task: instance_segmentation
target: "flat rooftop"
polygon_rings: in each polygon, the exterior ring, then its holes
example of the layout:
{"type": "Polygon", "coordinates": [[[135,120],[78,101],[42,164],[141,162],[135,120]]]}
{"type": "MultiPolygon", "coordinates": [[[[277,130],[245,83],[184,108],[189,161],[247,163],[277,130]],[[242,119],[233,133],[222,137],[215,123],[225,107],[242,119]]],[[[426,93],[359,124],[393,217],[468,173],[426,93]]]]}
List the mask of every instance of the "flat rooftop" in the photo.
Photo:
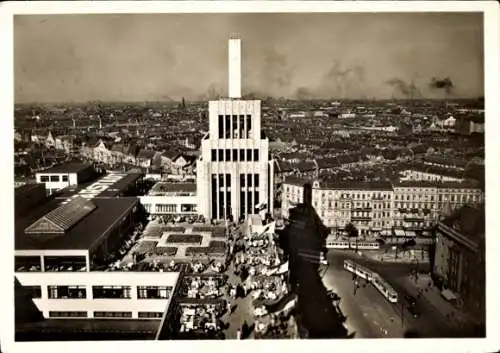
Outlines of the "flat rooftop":
{"type": "Polygon", "coordinates": [[[135,173],[111,173],[95,180],[75,186],[71,186],[60,191],[55,197],[61,201],[66,200],[78,194],[85,194],[85,198],[89,198],[89,195],[92,195],[91,199],[98,198],[112,198],[120,195],[125,190],[131,186],[145,174],[133,172],[135,173]]]}
{"type": "Polygon", "coordinates": [[[67,230],[62,234],[58,233],[50,234],[50,232],[41,234],[26,234],[25,229],[40,219],[61,206],[60,200],[54,199],[29,212],[26,216],[15,220],[15,250],[86,250],[110,229],[138,204],[138,199],[134,197],[124,197],[122,198],[97,198],[90,201],[96,206],[92,211],[84,216],[67,230]]]}
{"type": "Polygon", "coordinates": [[[59,164],[42,171],[41,171],[37,173],[44,174],[50,174],[71,173],[77,173],[91,167],[89,164],[78,162],[69,162],[67,163],[59,164]]]}

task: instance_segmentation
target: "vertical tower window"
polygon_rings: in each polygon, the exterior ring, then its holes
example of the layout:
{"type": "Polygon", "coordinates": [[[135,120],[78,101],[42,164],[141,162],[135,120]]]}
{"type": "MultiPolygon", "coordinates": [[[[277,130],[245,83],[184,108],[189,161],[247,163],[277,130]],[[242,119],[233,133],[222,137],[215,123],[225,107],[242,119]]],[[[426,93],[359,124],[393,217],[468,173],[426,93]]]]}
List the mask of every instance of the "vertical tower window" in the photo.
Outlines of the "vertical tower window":
{"type": "Polygon", "coordinates": [[[246,160],[248,161],[252,161],[252,151],[251,149],[247,149],[246,152],[246,160]]]}
{"type": "Polygon", "coordinates": [[[246,138],[250,138],[251,136],[250,137],[252,126],[252,122],[251,115],[246,115],[246,138]]]}
{"type": "Polygon", "coordinates": [[[239,128],[238,126],[239,133],[239,137],[240,139],[244,138],[244,134],[243,136],[244,131],[245,117],[244,115],[239,115],[238,119],[239,123],[239,128]]]}
{"type": "Polygon", "coordinates": [[[244,162],[245,160],[245,151],[244,149],[240,149],[239,152],[240,157],[240,161],[244,162]]]}
{"type": "Polygon", "coordinates": [[[217,151],[214,149],[212,149],[211,152],[211,161],[217,161],[217,151]]]}
{"type": "Polygon", "coordinates": [[[237,125],[238,116],[236,115],[232,115],[231,118],[231,131],[232,133],[231,138],[235,138],[234,139],[238,138],[238,134],[237,125]]]}
{"type": "Polygon", "coordinates": [[[238,151],[237,149],[233,149],[232,152],[233,157],[232,160],[236,162],[237,160],[238,162],[238,151]]]}
{"type": "Polygon", "coordinates": [[[259,187],[259,180],[260,182],[259,178],[260,178],[259,174],[255,174],[254,176],[255,180],[254,181],[254,185],[255,187],[259,187]]]}
{"type": "Polygon", "coordinates": [[[224,120],[223,115],[219,115],[218,118],[218,136],[221,140],[223,138],[224,134],[224,120]]]}
{"type": "Polygon", "coordinates": [[[245,174],[240,174],[240,187],[245,187],[246,185],[245,180],[246,182],[245,174]]]}
{"type": "Polygon", "coordinates": [[[220,162],[224,161],[224,151],[223,149],[219,149],[218,152],[218,161],[220,162]]]}
{"type": "Polygon", "coordinates": [[[217,178],[216,174],[212,174],[212,188],[211,192],[212,210],[212,219],[217,219],[217,178]]]}
{"type": "Polygon", "coordinates": [[[253,161],[258,162],[259,160],[259,151],[258,149],[254,149],[253,152],[253,161]]]}
{"type": "Polygon", "coordinates": [[[225,152],[225,161],[231,161],[231,151],[230,149],[226,149],[225,152]]]}
{"type": "Polygon", "coordinates": [[[252,187],[253,185],[252,178],[253,174],[247,174],[247,186],[252,187]]]}
{"type": "Polygon", "coordinates": [[[229,139],[231,135],[230,126],[231,120],[231,116],[229,115],[225,115],[225,134],[224,134],[226,139],[229,139]]]}

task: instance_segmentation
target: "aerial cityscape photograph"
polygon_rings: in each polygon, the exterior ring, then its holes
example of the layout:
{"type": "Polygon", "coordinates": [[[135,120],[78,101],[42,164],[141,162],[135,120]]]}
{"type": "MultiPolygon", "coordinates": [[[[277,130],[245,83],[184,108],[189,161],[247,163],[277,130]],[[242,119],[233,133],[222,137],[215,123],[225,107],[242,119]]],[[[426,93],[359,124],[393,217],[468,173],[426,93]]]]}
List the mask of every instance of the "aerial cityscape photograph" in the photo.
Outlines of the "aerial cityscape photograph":
{"type": "Polygon", "coordinates": [[[256,13],[15,15],[14,20],[14,248],[15,341],[220,340],[406,338],[486,338],[484,26],[482,13],[423,13],[256,13]]]}

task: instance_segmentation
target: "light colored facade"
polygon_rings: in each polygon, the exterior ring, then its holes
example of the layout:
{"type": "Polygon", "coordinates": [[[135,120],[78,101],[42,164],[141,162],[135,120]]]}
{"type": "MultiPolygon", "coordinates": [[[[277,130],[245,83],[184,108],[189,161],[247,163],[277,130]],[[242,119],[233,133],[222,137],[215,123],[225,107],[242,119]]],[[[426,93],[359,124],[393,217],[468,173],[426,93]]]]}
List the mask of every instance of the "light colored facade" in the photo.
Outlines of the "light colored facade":
{"type": "Polygon", "coordinates": [[[198,200],[195,188],[195,184],[187,183],[172,183],[158,182],[151,190],[148,195],[140,196],[139,199],[141,203],[149,214],[154,215],[183,215],[187,216],[192,215],[198,215],[198,200]]]}
{"type": "Polygon", "coordinates": [[[40,293],[34,296],[33,301],[45,318],[78,319],[84,318],[115,319],[119,318],[130,319],[160,319],[168,307],[179,276],[177,272],[128,272],[16,272],[16,278],[23,287],[28,287],[32,293],[40,293]]]}
{"type": "Polygon", "coordinates": [[[35,174],[36,182],[39,183],[44,184],[46,189],[49,194],[51,194],[56,191],[67,187],[71,185],[78,185],[78,173],[45,173],[41,172],[35,174]]]}
{"type": "Polygon", "coordinates": [[[266,204],[268,210],[272,210],[273,163],[269,160],[269,140],[261,135],[261,102],[257,100],[240,100],[240,93],[241,72],[240,55],[241,45],[239,39],[229,39],[229,82],[230,98],[216,101],[209,101],[209,132],[201,142],[201,154],[196,166],[197,176],[198,212],[208,219],[227,219],[230,215],[235,219],[254,213],[257,205],[266,204]]]}
{"type": "Polygon", "coordinates": [[[209,102],[209,109],[210,129],[208,137],[201,141],[201,155],[196,167],[197,173],[198,207],[201,214],[210,219],[226,219],[230,214],[236,219],[244,215],[253,214],[255,206],[262,203],[267,204],[268,210],[272,208],[273,163],[269,158],[269,140],[261,136],[261,101],[222,100],[209,102]]]}
{"type": "MultiPolygon", "coordinates": [[[[484,194],[480,189],[460,184],[434,183],[405,183],[395,184],[389,187],[382,187],[368,184],[362,188],[354,185],[350,188],[346,187],[340,188],[335,186],[314,182],[312,190],[312,204],[326,227],[342,229],[351,221],[362,234],[369,234],[374,231],[388,230],[394,227],[409,229],[428,229],[438,221],[439,217],[452,211],[466,204],[480,204],[484,202],[484,194]]],[[[282,214],[284,218],[288,217],[290,209],[303,201],[303,185],[306,181],[293,180],[293,181],[286,180],[282,186],[282,214]]]]}

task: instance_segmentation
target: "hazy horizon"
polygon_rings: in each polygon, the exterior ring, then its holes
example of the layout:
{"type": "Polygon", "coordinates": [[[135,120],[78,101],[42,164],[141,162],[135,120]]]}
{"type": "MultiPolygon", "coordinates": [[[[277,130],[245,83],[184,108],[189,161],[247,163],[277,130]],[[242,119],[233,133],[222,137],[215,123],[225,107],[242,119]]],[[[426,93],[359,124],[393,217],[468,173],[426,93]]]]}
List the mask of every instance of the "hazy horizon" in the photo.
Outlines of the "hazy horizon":
{"type": "Polygon", "coordinates": [[[83,103],[95,101],[120,103],[180,101],[183,97],[190,101],[201,101],[227,94],[227,40],[232,33],[239,33],[242,40],[243,95],[305,100],[326,99],[338,100],[373,99],[377,100],[418,98],[439,99],[476,98],[484,96],[483,57],[483,22],[481,13],[427,13],[379,14],[320,13],[316,14],[166,14],[132,15],[17,15],[14,19],[14,75],[16,103],[83,103]]]}

